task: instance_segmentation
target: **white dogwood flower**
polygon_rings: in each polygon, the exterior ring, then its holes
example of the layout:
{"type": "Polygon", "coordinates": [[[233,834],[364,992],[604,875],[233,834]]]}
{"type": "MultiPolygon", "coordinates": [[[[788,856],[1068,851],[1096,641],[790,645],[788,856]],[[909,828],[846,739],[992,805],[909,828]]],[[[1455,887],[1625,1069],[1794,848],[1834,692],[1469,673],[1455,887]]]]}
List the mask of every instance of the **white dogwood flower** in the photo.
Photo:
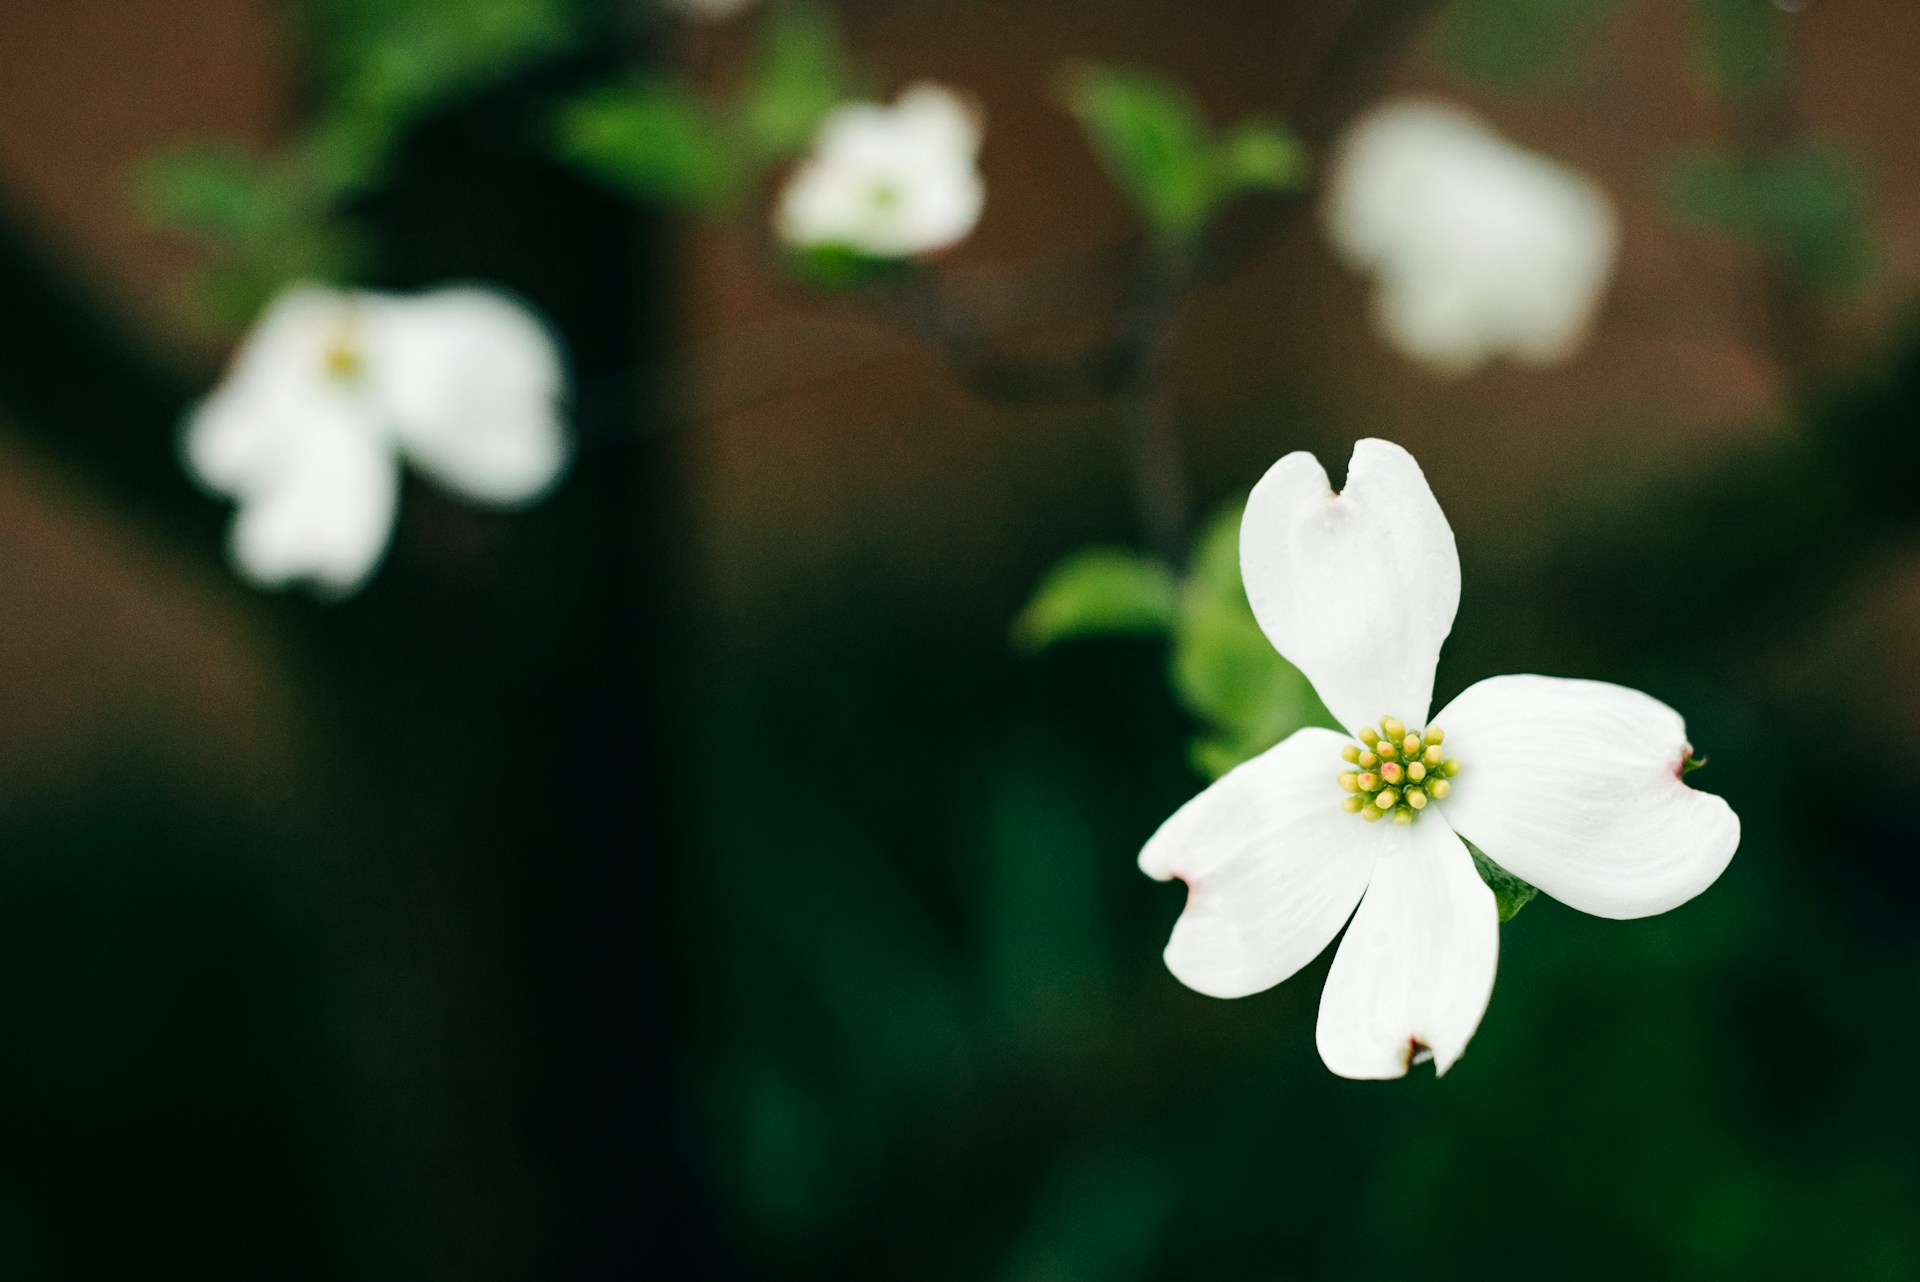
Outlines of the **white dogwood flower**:
{"type": "Polygon", "coordinates": [[[1597,184],[1551,159],[1512,145],[1464,110],[1434,102],[1407,99],[1377,109],[1354,126],[1335,149],[1323,217],[1331,242],[1352,267],[1375,278],[1375,320],[1387,338],[1407,355],[1445,374],[1464,374],[1499,353],[1538,367],[1571,357],[1584,340],[1616,263],[1618,223],[1609,197],[1597,184]]]}
{"type": "Polygon", "coordinates": [[[1309,727],[1230,772],[1175,813],[1145,845],[1139,864],[1151,877],[1186,881],[1190,897],[1164,954],[1173,975],[1198,992],[1228,998],[1259,992],[1287,979],[1322,951],[1351,917],[1322,994],[1316,1036],[1322,1059],[1335,1073],[1354,1078],[1397,1078],[1430,1053],[1440,1073],[1456,1062],[1481,1019],[1494,983],[1498,933],[1496,903],[1462,838],[1507,870],[1577,910],[1615,919],[1662,913],[1700,893],[1727,867],[1739,840],[1739,821],[1723,799],[1693,790],[1680,778],[1691,754],[1681,716],[1648,695],[1610,684],[1526,675],[1494,677],[1471,686],[1428,722],[1437,659],[1456,612],[1461,580],[1453,534],[1415,460],[1397,445],[1370,439],[1355,446],[1344,492],[1335,494],[1320,463],[1304,451],[1280,459],[1252,492],[1241,530],[1242,574],[1257,620],[1281,655],[1300,668],[1349,735],[1309,727]]]}
{"type": "Polygon", "coordinates": [[[474,502],[499,507],[521,506],[542,496],[558,480],[571,454],[559,413],[565,385],[559,351],[547,328],[522,305],[493,290],[463,286],[408,296],[300,286],[280,295],[243,343],[222,385],[190,414],[183,445],[188,469],[206,488],[239,503],[229,542],[233,562],[244,578],[268,588],[305,580],[327,595],[346,596],[361,587],[382,559],[391,535],[403,458],[443,487],[474,502]]]}
{"type": "Polygon", "coordinates": [[[793,248],[846,248],[874,258],[904,258],[946,249],[964,239],[978,223],[984,203],[985,187],[976,162],[982,139],[977,113],[954,92],[933,83],[919,83],[904,90],[892,106],[848,102],[824,117],[809,158],[796,170],[780,197],[775,218],[778,235],[793,248]]]}

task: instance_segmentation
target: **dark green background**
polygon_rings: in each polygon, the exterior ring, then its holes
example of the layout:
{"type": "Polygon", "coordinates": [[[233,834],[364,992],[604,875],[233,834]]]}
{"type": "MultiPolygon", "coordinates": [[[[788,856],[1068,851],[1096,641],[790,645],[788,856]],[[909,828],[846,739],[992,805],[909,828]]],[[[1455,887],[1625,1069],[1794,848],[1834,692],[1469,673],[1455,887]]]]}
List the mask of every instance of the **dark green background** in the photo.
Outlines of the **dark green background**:
{"type": "MultiPolygon", "coordinates": [[[[1496,998],[1464,1061],[1443,1081],[1343,1082],[1318,1064],[1311,1029],[1325,959],[1268,995],[1222,1004],[1180,989],[1157,959],[1181,896],[1133,870],[1144,836],[1196,787],[1157,643],[1087,641],[1020,658],[1006,624],[1055,554],[1129,533],[1122,493],[1050,507],[1031,483],[982,503],[1044,533],[1028,567],[936,601],[854,561],[735,636],[699,625],[687,607],[676,437],[641,430],[672,408],[646,369],[673,351],[663,318],[676,281],[671,233],[543,160],[516,122],[526,102],[595,72],[612,45],[433,119],[409,145],[401,183],[362,210],[386,247],[383,286],[482,276],[521,290],[558,320],[582,378],[583,462],[555,500],[510,524],[410,490],[393,560],[347,607],[253,596],[246,607],[299,671],[305,768],[283,796],[237,805],[130,730],[115,764],[0,808],[0,1273],[9,1278],[359,1279],[844,1278],[1100,1282],[1167,1278],[1911,1278],[1920,1275],[1920,1105],[1912,1085],[1920,944],[1907,726],[1857,720],[1816,663],[1800,683],[1758,680],[1758,667],[1883,572],[1914,532],[1920,351],[1911,345],[1795,407],[1793,425],[1709,473],[1625,493],[1604,473],[1566,478],[1571,500],[1522,564],[1462,543],[1465,605],[1441,669],[1439,701],[1485,674],[1534,670],[1620,680],[1675,703],[1745,825],[1741,851],[1720,885],[1668,916],[1600,922],[1541,898],[1504,929],[1496,998]],[[477,559],[417,551],[480,531],[477,559]]],[[[16,228],[0,233],[0,407],[36,445],[152,537],[217,557],[223,515],[178,473],[170,432],[195,390],[145,359],[16,228]]],[[[1350,435],[1280,416],[1271,443],[1344,458],[1350,435]]],[[[1253,472],[1203,479],[1208,503],[1243,492],[1253,472]]]]}

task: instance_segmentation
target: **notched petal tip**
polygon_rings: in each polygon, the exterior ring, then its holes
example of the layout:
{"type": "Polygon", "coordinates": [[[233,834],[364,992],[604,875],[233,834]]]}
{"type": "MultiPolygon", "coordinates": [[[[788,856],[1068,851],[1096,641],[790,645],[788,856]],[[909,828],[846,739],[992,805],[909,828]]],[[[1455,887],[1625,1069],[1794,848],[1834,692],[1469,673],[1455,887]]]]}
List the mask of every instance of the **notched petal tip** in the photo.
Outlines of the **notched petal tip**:
{"type": "Polygon", "coordinates": [[[1409,451],[1395,442],[1383,438],[1367,437],[1356,440],[1349,461],[1346,483],[1350,484],[1357,471],[1364,475],[1365,470],[1380,466],[1404,466],[1420,473],[1418,462],[1409,451]]]}
{"type": "Polygon", "coordinates": [[[1682,779],[1696,770],[1703,768],[1708,764],[1709,758],[1703,755],[1696,757],[1694,747],[1689,743],[1683,743],[1674,770],[1675,778],[1682,779]]]}
{"type": "Polygon", "coordinates": [[[1451,742],[1471,743],[1472,788],[1457,788],[1447,801],[1449,822],[1503,868],[1579,911],[1612,919],[1638,918],[1672,910],[1701,893],[1725,871],[1738,846],[1740,822],[1723,796],[1694,787],[1685,777],[1696,758],[1683,721],[1675,710],[1643,692],[1599,682],[1518,675],[1485,679],[1465,692],[1441,713],[1451,742]],[[1544,739],[1577,744],[1576,752],[1542,756],[1538,746],[1544,739]]]}
{"type": "Polygon", "coordinates": [[[1417,462],[1401,446],[1374,437],[1355,442],[1341,490],[1334,491],[1325,468],[1310,454],[1298,451],[1279,460],[1254,488],[1243,518],[1239,540],[1243,580],[1254,615],[1279,653],[1303,672],[1340,723],[1355,728],[1386,712],[1423,724],[1430,705],[1434,667],[1458,605],[1459,565],[1452,532],[1417,462]]]}

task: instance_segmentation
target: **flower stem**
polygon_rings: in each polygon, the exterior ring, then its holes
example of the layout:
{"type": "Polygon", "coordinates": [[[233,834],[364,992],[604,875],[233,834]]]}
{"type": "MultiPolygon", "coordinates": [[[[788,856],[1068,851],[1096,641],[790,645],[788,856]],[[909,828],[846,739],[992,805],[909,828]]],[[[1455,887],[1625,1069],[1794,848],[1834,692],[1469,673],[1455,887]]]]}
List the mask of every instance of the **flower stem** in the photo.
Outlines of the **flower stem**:
{"type": "Polygon", "coordinates": [[[1170,368],[1180,309],[1193,275],[1191,256],[1163,251],[1152,254],[1128,332],[1127,357],[1121,391],[1126,446],[1140,534],[1149,552],[1176,569],[1184,562],[1191,521],[1191,503],[1187,468],[1175,414],[1170,368]]]}

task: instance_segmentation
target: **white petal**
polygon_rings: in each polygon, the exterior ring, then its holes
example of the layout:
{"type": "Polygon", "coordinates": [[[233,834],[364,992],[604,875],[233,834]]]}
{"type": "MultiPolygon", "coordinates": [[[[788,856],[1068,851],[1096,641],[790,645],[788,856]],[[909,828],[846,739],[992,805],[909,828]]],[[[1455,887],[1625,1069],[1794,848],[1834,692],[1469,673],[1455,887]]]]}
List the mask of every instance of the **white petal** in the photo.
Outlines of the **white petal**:
{"type": "Polygon", "coordinates": [[[277,472],[296,445],[279,398],[248,394],[248,390],[229,386],[217,390],[189,413],[182,442],[182,456],[189,472],[202,487],[213,493],[237,498],[255,488],[262,478],[277,472]]]}
{"type": "Polygon", "coordinates": [[[231,533],[231,555],[242,576],[265,588],[306,580],[332,595],[344,596],[359,588],[378,566],[390,538],[397,497],[397,464],[384,440],[362,420],[318,413],[288,430],[288,439],[296,443],[270,481],[262,480],[242,502],[231,533]]]}
{"type": "Polygon", "coordinates": [[[363,295],[369,378],[408,460],[437,482],[471,500],[496,505],[520,505],[541,497],[558,480],[571,455],[561,415],[564,378],[559,350],[547,327],[524,306],[493,290],[455,287],[412,297],[363,295]]]}
{"type": "Polygon", "coordinates": [[[1441,809],[1454,828],[1506,869],[1576,909],[1604,917],[1625,918],[1661,913],[1688,900],[1711,884],[1727,866],[1739,842],[1739,821],[1723,799],[1691,788],[1679,776],[1690,751],[1682,718],[1668,706],[1638,691],[1599,682],[1522,675],[1491,678],[1468,688],[1434,720],[1446,732],[1446,750],[1464,765],[1441,809]]]}
{"type": "Polygon", "coordinates": [[[1431,812],[1398,832],[1409,839],[1377,862],[1365,896],[1336,953],[1322,997],[1316,1037],[1322,1059],[1332,1071],[1348,1078],[1402,1077],[1424,1051],[1430,1051],[1439,1074],[1459,1059],[1484,1013],[1493,986],[1498,954],[1498,924],[1495,898],[1479,876],[1463,843],[1431,812]]]}
{"type": "Polygon", "coordinates": [[[1363,118],[1336,148],[1324,212],[1328,235],[1347,262],[1378,280],[1375,316],[1386,338],[1408,355],[1449,374],[1461,373],[1498,352],[1535,366],[1564,360],[1582,344],[1612,274],[1618,243],[1617,217],[1603,188],[1555,161],[1507,142],[1469,113],[1445,104],[1413,100],[1392,103],[1363,118]]]}
{"type": "Polygon", "coordinates": [[[326,354],[337,344],[353,345],[357,333],[358,295],[312,285],[295,285],[277,296],[254,326],[235,355],[223,384],[227,386],[271,387],[282,392],[320,386],[331,379],[326,354]]]}
{"type": "Polygon", "coordinates": [[[847,103],[829,113],[818,132],[813,152],[784,188],[774,216],[780,238],[797,247],[844,246],[875,257],[906,257],[944,249],[965,238],[977,224],[984,206],[985,188],[975,162],[981,138],[977,113],[954,91],[925,82],[907,88],[892,107],[868,103],[847,103]]]}
{"type": "Polygon", "coordinates": [[[1215,997],[1238,997],[1261,991],[1286,979],[1325,949],[1358,902],[1376,858],[1398,835],[1389,824],[1368,824],[1340,809],[1339,752],[1347,740],[1329,729],[1305,729],[1225,775],[1170,817],[1142,850],[1139,866],[1154,878],[1186,880],[1190,897],[1164,954],[1168,967],[1186,986],[1215,997]]]}
{"type": "Polygon", "coordinates": [[[1461,377],[1484,363],[1495,351],[1495,341],[1472,318],[1476,302],[1468,285],[1465,289],[1426,274],[1381,274],[1373,305],[1377,325],[1392,337],[1403,353],[1427,365],[1432,372],[1447,377],[1461,377]]]}
{"type": "Polygon", "coordinates": [[[329,348],[354,334],[355,306],[349,294],[299,285],[279,295],[237,350],[223,383],[189,414],[182,446],[188,470],[202,486],[216,493],[239,498],[283,472],[291,455],[299,449],[302,423],[313,414],[353,414],[352,395],[341,381],[327,374],[329,348]]]}
{"type": "Polygon", "coordinates": [[[894,111],[904,129],[916,135],[923,146],[971,160],[979,151],[982,139],[979,108],[959,94],[935,82],[919,81],[906,87],[896,99],[894,111]]]}
{"type": "Polygon", "coordinates": [[[1440,647],[1451,629],[1461,586],[1453,533],[1415,460],[1396,444],[1364,439],[1355,445],[1343,494],[1333,494],[1325,471],[1311,454],[1299,451],[1278,461],[1254,489],[1243,519],[1240,544],[1243,578],[1255,615],[1278,651],[1306,675],[1328,708],[1352,731],[1390,715],[1416,728],[1425,724],[1440,647]]]}
{"type": "Polygon", "coordinates": [[[1416,98],[1389,102],[1362,116],[1334,145],[1328,166],[1327,195],[1321,211],[1327,236],[1337,251],[1356,269],[1373,269],[1397,260],[1430,224],[1423,208],[1448,186],[1450,171],[1462,165],[1485,165],[1484,153],[1498,142],[1473,115],[1445,104],[1416,98]]]}

